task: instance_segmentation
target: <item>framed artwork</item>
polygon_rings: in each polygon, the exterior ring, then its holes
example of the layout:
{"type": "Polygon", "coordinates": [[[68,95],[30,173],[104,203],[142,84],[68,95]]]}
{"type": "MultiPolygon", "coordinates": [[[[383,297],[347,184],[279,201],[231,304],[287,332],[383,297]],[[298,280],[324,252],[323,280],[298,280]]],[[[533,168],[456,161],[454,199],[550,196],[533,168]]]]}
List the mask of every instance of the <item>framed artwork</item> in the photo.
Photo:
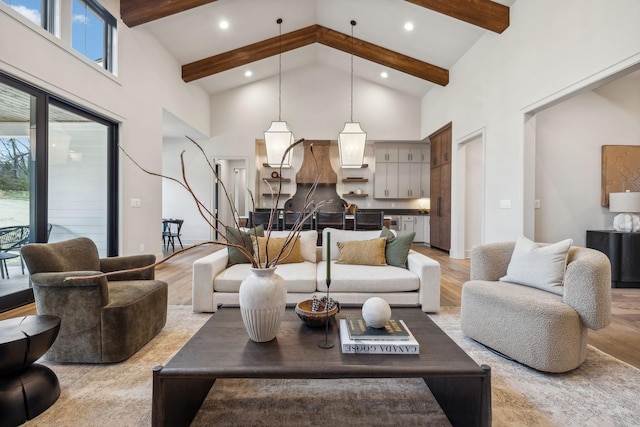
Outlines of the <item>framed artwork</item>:
{"type": "Polygon", "coordinates": [[[614,192],[623,192],[628,190],[634,192],[640,191],[640,146],[636,145],[602,145],[602,169],[601,192],[601,206],[609,206],[609,193],[614,192]]]}

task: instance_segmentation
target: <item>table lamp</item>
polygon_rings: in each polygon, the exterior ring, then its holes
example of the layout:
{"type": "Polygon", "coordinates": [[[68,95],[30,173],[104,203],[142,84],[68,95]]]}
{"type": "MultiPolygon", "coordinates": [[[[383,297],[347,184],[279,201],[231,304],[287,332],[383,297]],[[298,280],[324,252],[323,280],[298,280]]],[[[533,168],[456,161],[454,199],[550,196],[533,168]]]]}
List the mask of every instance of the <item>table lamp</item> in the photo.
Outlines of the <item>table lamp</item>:
{"type": "Polygon", "coordinates": [[[616,231],[629,232],[634,232],[640,230],[640,218],[635,213],[640,212],[640,192],[630,192],[628,189],[626,192],[610,193],[609,196],[609,206],[610,212],[619,212],[620,214],[615,217],[613,222],[613,226],[616,231]]]}

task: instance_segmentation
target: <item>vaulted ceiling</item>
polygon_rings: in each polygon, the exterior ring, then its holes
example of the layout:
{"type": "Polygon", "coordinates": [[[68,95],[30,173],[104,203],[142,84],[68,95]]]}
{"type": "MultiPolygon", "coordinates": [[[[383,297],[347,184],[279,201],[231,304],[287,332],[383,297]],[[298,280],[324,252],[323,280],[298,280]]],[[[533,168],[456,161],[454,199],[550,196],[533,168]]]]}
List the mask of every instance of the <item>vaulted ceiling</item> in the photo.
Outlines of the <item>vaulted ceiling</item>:
{"type": "Polygon", "coordinates": [[[278,71],[280,51],[283,72],[299,67],[318,65],[350,71],[350,53],[354,55],[354,75],[420,97],[435,85],[446,86],[449,81],[449,69],[484,34],[497,37],[509,27],[509,6],[516,0],[209,0],[121,0],[121,17],[129,27],[141,26],[149,30],[181,64],[184,81],[200,85],[212,94],[276,75],[278,71]],[[280,30],[275,21],[282,17],[282,39],[278,35],[280,30]],[[220,21],[228,21],[228,29],[219,28],[220,21]],[[405,23],[413,24],[413,31],[404,30],[405,23]],[[253,73],[250,77],[244,76],[247,69],[253,73]],[[358,24],[352,28],[350,20],[355,20],[358,24]]]}

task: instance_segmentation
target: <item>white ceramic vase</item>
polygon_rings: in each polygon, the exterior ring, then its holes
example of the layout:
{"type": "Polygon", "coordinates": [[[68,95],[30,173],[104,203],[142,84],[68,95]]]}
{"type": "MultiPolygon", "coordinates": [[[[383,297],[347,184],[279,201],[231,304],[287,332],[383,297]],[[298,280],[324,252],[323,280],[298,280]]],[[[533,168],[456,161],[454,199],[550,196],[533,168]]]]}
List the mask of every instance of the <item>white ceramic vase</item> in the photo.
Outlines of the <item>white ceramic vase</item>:
{"type": "Polygon", "coordinates": [[[275,273],[276,267],[271,268],[251,268],[251,273],[242,282],[239,289],[239,302],[242,318],[250,339],[256,342],[266,342],[274,339],[279,329],[286,307],[287,288],[283,278],[275,273]]]}

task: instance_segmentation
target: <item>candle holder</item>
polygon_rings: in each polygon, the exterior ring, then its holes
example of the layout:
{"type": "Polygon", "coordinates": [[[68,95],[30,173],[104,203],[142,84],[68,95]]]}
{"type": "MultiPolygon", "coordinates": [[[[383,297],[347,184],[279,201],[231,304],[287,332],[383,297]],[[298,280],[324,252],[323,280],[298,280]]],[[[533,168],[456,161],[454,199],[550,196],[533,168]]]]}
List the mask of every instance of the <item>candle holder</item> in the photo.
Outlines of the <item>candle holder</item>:
{"type": "MultiPolygon", "coordinates": [[[[328,331],[329,317],[328,317],[330,301],[329,296],[329,290],[331,282],[331,279],[326,279],[327,291],[325,306],[325,340],[318,342],[318,346],[324,349],[329,349],[334,347],[334,343],[328,340],[328,331]]],[[[330,262],[330,260],[327,261],[330,262]]]]}

